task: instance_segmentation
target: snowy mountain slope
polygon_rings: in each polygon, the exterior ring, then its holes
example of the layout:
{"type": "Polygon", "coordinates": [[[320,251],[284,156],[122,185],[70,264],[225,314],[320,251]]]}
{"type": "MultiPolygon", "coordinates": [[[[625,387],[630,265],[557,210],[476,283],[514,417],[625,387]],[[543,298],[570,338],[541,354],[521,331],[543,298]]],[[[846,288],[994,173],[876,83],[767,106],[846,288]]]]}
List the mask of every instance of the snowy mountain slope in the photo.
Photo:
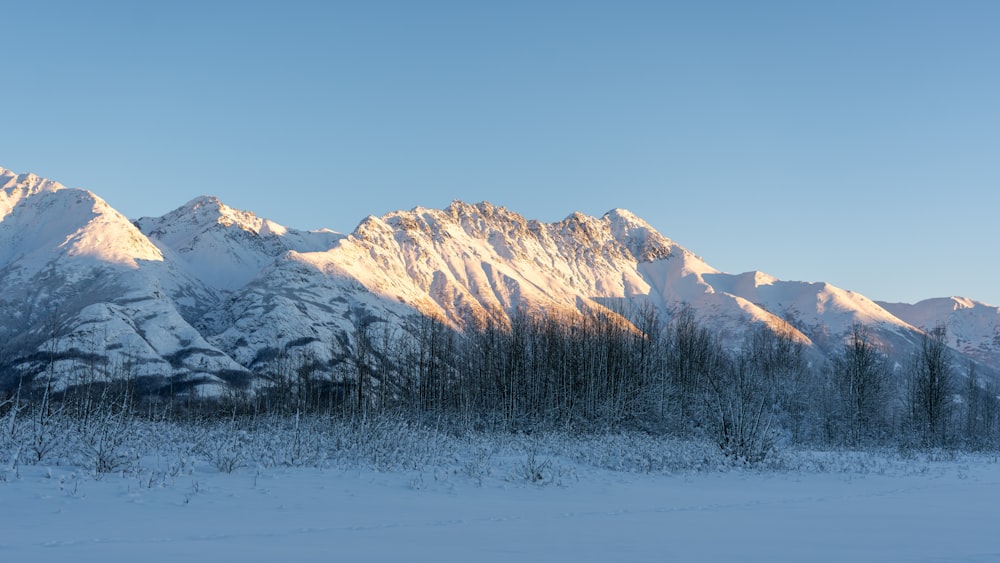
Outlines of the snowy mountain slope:
{"type": "Polygon", "coordinates": [[[623,311],[643,305],[654,305],[669,314],[688,303],[699,311],[710,308],[715,322],[729,321],[734,332],[749,318],[774,325],[783,324],[777,317],[734,296],[715,292],[701,275],[717,271],[625,210],[614,210],[599,219],[576,213],[559,222],[549,224],[528,220],[504,208],[485,203],[472,205],[456,201],[445,210],[417,209],[365,220],[354,233],[324,255],[309,255],[311,259],[360,281],[372,292],[408,304],[424,314],[439,316],[459,327],[489,319],[502,322],[514,311],[537,312],[602,310],[623,311]]]}
{"type": "Polygon", "coordinates": [[[821,282],[815,283],[779,280],[760,272],[749,272],[741,274],[710,274],[705,277],[715,290],[738,296],[780,317],[808,336],[815,345],[827,352],[834,351],[854,324],[862,324],[868,327],[873,335],[890,352],[897,348],[904,348],[916,340],[915,328],[865,296],[821,282]]]}
{"type": "MultiPolygon", "coordinates": [[[[762,324],[792,335],[821,355],[837,349],[853,323],[865,323],[889,352],[904,353],[920,340],[919,330],[948,306],[881,304],[829,284],[782,281],[757,271],[733,275],[719,271],[627,210],[615,209],[598,218],[575,213],[560,222],[542,223],[485,202],[474,205],[456,201],[444,210],[421,208],[365,218],[351,234],[291,229],[203,196],[163,216],[130,222],[92,193],[0,168],[0,280],[4,285],[0,331],[7,336],[7,365],[28,373],[82,373],[96,362],[133,366],[144,375],[216,384],[274,373],[291,362],[310,363],[331,374],[352,351],[358,327],[374,321],[382,335],[407,329],[424,316],[435,317],[460,330],[490,321],[504,323],[517,312],[572,314],[594,310],[626,313],[651,306],[668,319],[685,307],[735,347],[749,326],[762,324]]],[[[974,303],[951,311],[955,347],[985,362],[1000,360],[1000,340],[996,309],[974,303]]]]}
{"type": "Polygon", "coordinates": [[[208,338],[241,364],[250,368],[256,373],[271,374],[287,371],[289,365],[315,364],[328,373],[337,371],[336,363],[351,354],[359,326],[376,322],[379,334],[386,329],[396,331],[420,318],[418,312],[405,304],[372,293],[357,281],[315,260],[313,256],[291,251],[268,268],[246,286],[229,298],[214,325],[222,329],[208,338]]]}
{"type": "Polygon", "coordinates": [[[945,327],[949,345],[967,355],[991,366],[1000,366],[1000,308],[984,303],[961,297],[926,299],[915,304],[895,303],[879,303],[894,315],[924,330],[931,330],[941,326],[945,327]]]}
{"type": "MultiPolygon", "coordinates": [[[[786,332],[824,352],[834,351],[854,323],[868,324],[887,350],[905,349],[918,340],[917,330],[861,295],[821,283],[783,282],[758,272],[736,275],[721,273],[626,210],[616,209],[599,218],[574,213],[562,221],[548,224],[527,219],[507,209],[486,203],[472,205],[457,201],[444,210],[418,208],[365,219],[354,232],[328,251],[299,253],[293,257],[316,268],[298,272],[303,285],[260,279],[258,289],[264,295],[292,287],[309,288],[310,295],[324,295],[323,285],[337,279],[350,280],[383,300],[369,300],[367,310],[378,311],[381,304],[402,303],[423,314],[443,319],[456,327],[474,326],[488,320],[503,322],[514,312],[581,312],[589,310],[629,311],[644,306],[657,307],[667,318],[686,306],[736,346],[749,324],[760,323],[786,332]]],[[[305,328],[284,340],[312,339],[315,335],[305,328]]],[[[310,304],[299,303],[314,319],[324,316],[310,304]]],[[[402,312],[372,314],[400,318],[402,312]]]]}
{"type": "Polygon", "coordinates": [[[343,355],[353,328],[351,303],[344,296],[354,294],[360,287],[347,280],[329,276],[297,258],[302,253],[320,252],[334,247],[345,236],[329,230],[303,231],[288,228],[250,213],[229,207],[216,198],[202,196],[160,218],[142,218],[135,223],[184,274],[175,276],[167,289],[193,324],[211,341],[241,365],[263,374],[285,369],[289,363],[317,362],[328,364],[337,356],[343,355]]]}
{"type": "Polygon", "coordinates": [[[204,340],[198,331],[184,321],[171,300],[161,289],[160,278],[165,270],[163,254],[120,213],[89,191],[70,188],[29,175],[16,175],[2,169],[0,199],[4,214],[0,220],[0,284],[5,289],[0,300],[0,330],[4,347],[0,363],[15,370],[8,377],[55,375],[59,384],[69,384],[83,377],[119,376],[127,369],[129,376],[172,377],[181,382],[189,380],[223,384],[222,376],[244,375],[246,371],[204,340]]]}
{"type": "Polygon", "coordinates": [[[343,236],[331,231],[298,231],[258,217],[252,213],[233,209],[213,197],[202,196],[159,218],[141,218],[134,223],[162,252],[173,252],[176,261],[193,276],[210,287],[230,292],[245,285],[278,257],[290,250],[304,252],[328,249],[343,236]]]}
{"type": "Polygon", "coordinates": [[[441,316],[458,327],[492,318],[499,321],[512,311],[540,312],[545,310],[603,308],[594,298],[623,296],[627,286],[643,285],[626,248],[609,236],[607,223],[577,214],[551,226],[528,220],[501,207],[483,203],[475,206],[457,202],[444,210],[418,208],[409,212],[395,212],[380,218],[368,217],[351,236],[325,255],[309,257],[330,267],[334,265],[375,293],[407,303],[423,313],[441,316]]]}
{"type": "Polygon", "coordinates": [[[68,264],[86,267],[95,264],[115,265],[134,269],[138,267],[138,261],[162,261],[161,253],[120,214],[93,193],[84,190],[68,189],[59,184],[30,175],[17,175],[0,168],[0,259],[0,272],[10,281],[11,276],[32,277],[61,259],[74,258],[68,264]]]}

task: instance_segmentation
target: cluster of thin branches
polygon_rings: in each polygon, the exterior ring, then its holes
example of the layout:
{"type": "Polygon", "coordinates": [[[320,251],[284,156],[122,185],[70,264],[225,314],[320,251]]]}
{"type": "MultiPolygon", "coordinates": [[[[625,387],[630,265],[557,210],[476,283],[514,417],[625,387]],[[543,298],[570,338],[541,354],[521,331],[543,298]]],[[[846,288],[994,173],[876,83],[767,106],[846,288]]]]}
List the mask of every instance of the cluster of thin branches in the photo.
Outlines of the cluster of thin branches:
{"type": "MultiPolygon", "coordinates": [[[[0,415],[22,458],[42,460],[59,442],[74,441],[98,472],[114,471],[134,458],[129,439],[132,420],[160,420],[203,425],[214,433],[229,433],[237,421],[255,421],[265,416],[298,420],[301,415],[364,429],[389,421],[406,421],[452,433],[525,434],[562,431],[583,435],[619,430],[669,438],[711,441],[726,458],[749,465],[764,462],[783,446],[828,447],[905,447],[996,448],[1000,442],[1000,405],[995,387],[977,378],[974,369],[959,374],[940,330],[929,332],[907,366],[891,362],[865,328],[857,324],[830,361],[820,362],[789,332],[763,326],[752,328],[739,346],[725,346],[720,338],[698,323],[691,310],[681,310],[667,323],[649,309],[628,316],[605,310],[583,315],[514,316],[509,322],[483,322],[460,333],[429,317],[403,331],[390,331],[390,324],[369,318],[356,324],[349,353],[326,365],[311,361],[278,364],[262,376],[270,384],[252,391],[235,389],[224,396],[200,397],[188,388],[183,394],[149,395],[138,392],[131,377],[93,377],[57,392],[48,377],[21,384],[0,396],[0,415]]],[[[213,440],[213,449],[202,452],[230,470],[242,462],[239,432],[227,440],[213,440]]]]}

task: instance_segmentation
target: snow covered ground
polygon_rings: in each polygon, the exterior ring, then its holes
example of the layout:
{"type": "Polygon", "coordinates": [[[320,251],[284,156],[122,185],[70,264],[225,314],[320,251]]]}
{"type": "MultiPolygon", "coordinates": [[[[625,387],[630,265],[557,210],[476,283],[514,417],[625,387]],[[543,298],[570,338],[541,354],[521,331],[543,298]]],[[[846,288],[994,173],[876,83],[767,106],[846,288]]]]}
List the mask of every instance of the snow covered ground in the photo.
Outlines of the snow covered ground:
{"type": "Polygon", "coordinates": [[[906,460],[893,455],[795,453],[791,469],[747,470],[620,471],[585,463],[573,456],[524,454],[508,448],[491,455],[386,470],[333,463],[325,467],[246,466],[227,473],[203,459],[146,456],[129,471],[95,477],[92,471],[68,466],[8,465],[0,477],[0,562],[99,561],[262,561],[578,561],[1000,561],[1000,466],[993,457],[964,455],[941,461],[921,456],[906,460]]]}

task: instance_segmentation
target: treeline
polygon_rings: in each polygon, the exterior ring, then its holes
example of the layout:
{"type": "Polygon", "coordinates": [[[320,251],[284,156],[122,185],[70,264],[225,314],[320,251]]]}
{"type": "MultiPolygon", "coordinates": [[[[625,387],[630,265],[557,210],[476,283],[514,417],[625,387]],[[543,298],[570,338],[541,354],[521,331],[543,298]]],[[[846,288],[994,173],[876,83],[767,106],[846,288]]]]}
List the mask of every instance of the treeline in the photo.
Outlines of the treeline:
{"type": "MultiPolygon", "coordinates": [[[[927,333],[911,358],[888,359],[865,327],[857,324],[831,359],[820,359],[789,335],[766,327],[751,327],[741,345],[728,348],[687,309],[665,322],[655,311],[645,310],[626,316],[610,312],[540,316],[516,315],[507,323],[488,322],[460,333],[429,317],[405,328],[359,314],[343,353],[330,362],[279,354],[256,389],[234,389],[224,396],[205,399],[189,392],[156,396],[141,392],[127,377],[110,384],[94,381],[56,393],[49,386],[11,389],[0,400],[0,416],[34,417],[40,427],[56,413],[85,421],[96,417],[113,427],[128,416],[205,419],[247,417],[263,414],[319,414],[345,420],[366,421],[401,417],[450,428],[523,433],[556,429],[584,432],[625,429],[675,437],[711,440],[731,459],[752,463],[762,461],[782,446],[869,448],[891,446],[933,448],[1000,449],[1000,403],[995,383],[978,378],[973,365],[957,365],[946,344],[943,328],[927,333]]],[[[45,440],[32,448],[44,452],[45,440]]],[[[102,431],[100,440],[114,440],[102,431]]]]}
{"type": "Polygon", "coordinates": [[[925,334],[914,356],[899,361],[888,358],[865,327],[856,324],[832,359],[817,359],[790,335],[763,326],[751,328],[740,346],[727,349],[718,336],[699,324],[690,310],[681,311],[668,323],[649,309],[628,316],[598,311],[588,315],[514,316],[508,324],[488,323],[460,334],[429,317],[405,331],[370,317],[355,324],[352,353],[335,364],[329,376],[323,366],[307,361],[269,375],[273,384],[266,392],[243,396],[258,410],[324,411],[355,418],[404,415],[482,429],[528,432],[539,429],[580,429],[628,428],[681,437],[709,437],[730,457],[749,462],[760,461],[782,444],[816,447],[940,447],[979,449],[1000,447],[1000,405],[996,383],[978,378],[973,365],[957,365],[946,345],[943,328],[925,334]]]}

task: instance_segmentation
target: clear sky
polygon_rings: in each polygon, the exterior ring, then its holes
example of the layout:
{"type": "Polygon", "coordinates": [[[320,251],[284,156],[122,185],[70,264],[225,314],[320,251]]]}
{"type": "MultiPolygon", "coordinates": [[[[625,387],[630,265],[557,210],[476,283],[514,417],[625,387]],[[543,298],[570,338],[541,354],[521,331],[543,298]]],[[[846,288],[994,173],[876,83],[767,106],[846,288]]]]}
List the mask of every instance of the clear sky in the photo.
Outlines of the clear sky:
{"type": "Polygon", "coordinates": [[[736,272],[758,269],[787,280],[826,281],[882,300],[907,301],[958,294],[1000,305],[1000,2],[982,1],[586,1],[131,2],[6,2],[0,51],[0,165],[93,190],[129,217],[162,214],[203,193],[292,227],[351,231],[364,216],[419,206],[444,207],[453,199],[494,202],[534,219],[556,221],[577,210],[597,216],[615,207],[626,207],[721,270],[736,272]]]}

